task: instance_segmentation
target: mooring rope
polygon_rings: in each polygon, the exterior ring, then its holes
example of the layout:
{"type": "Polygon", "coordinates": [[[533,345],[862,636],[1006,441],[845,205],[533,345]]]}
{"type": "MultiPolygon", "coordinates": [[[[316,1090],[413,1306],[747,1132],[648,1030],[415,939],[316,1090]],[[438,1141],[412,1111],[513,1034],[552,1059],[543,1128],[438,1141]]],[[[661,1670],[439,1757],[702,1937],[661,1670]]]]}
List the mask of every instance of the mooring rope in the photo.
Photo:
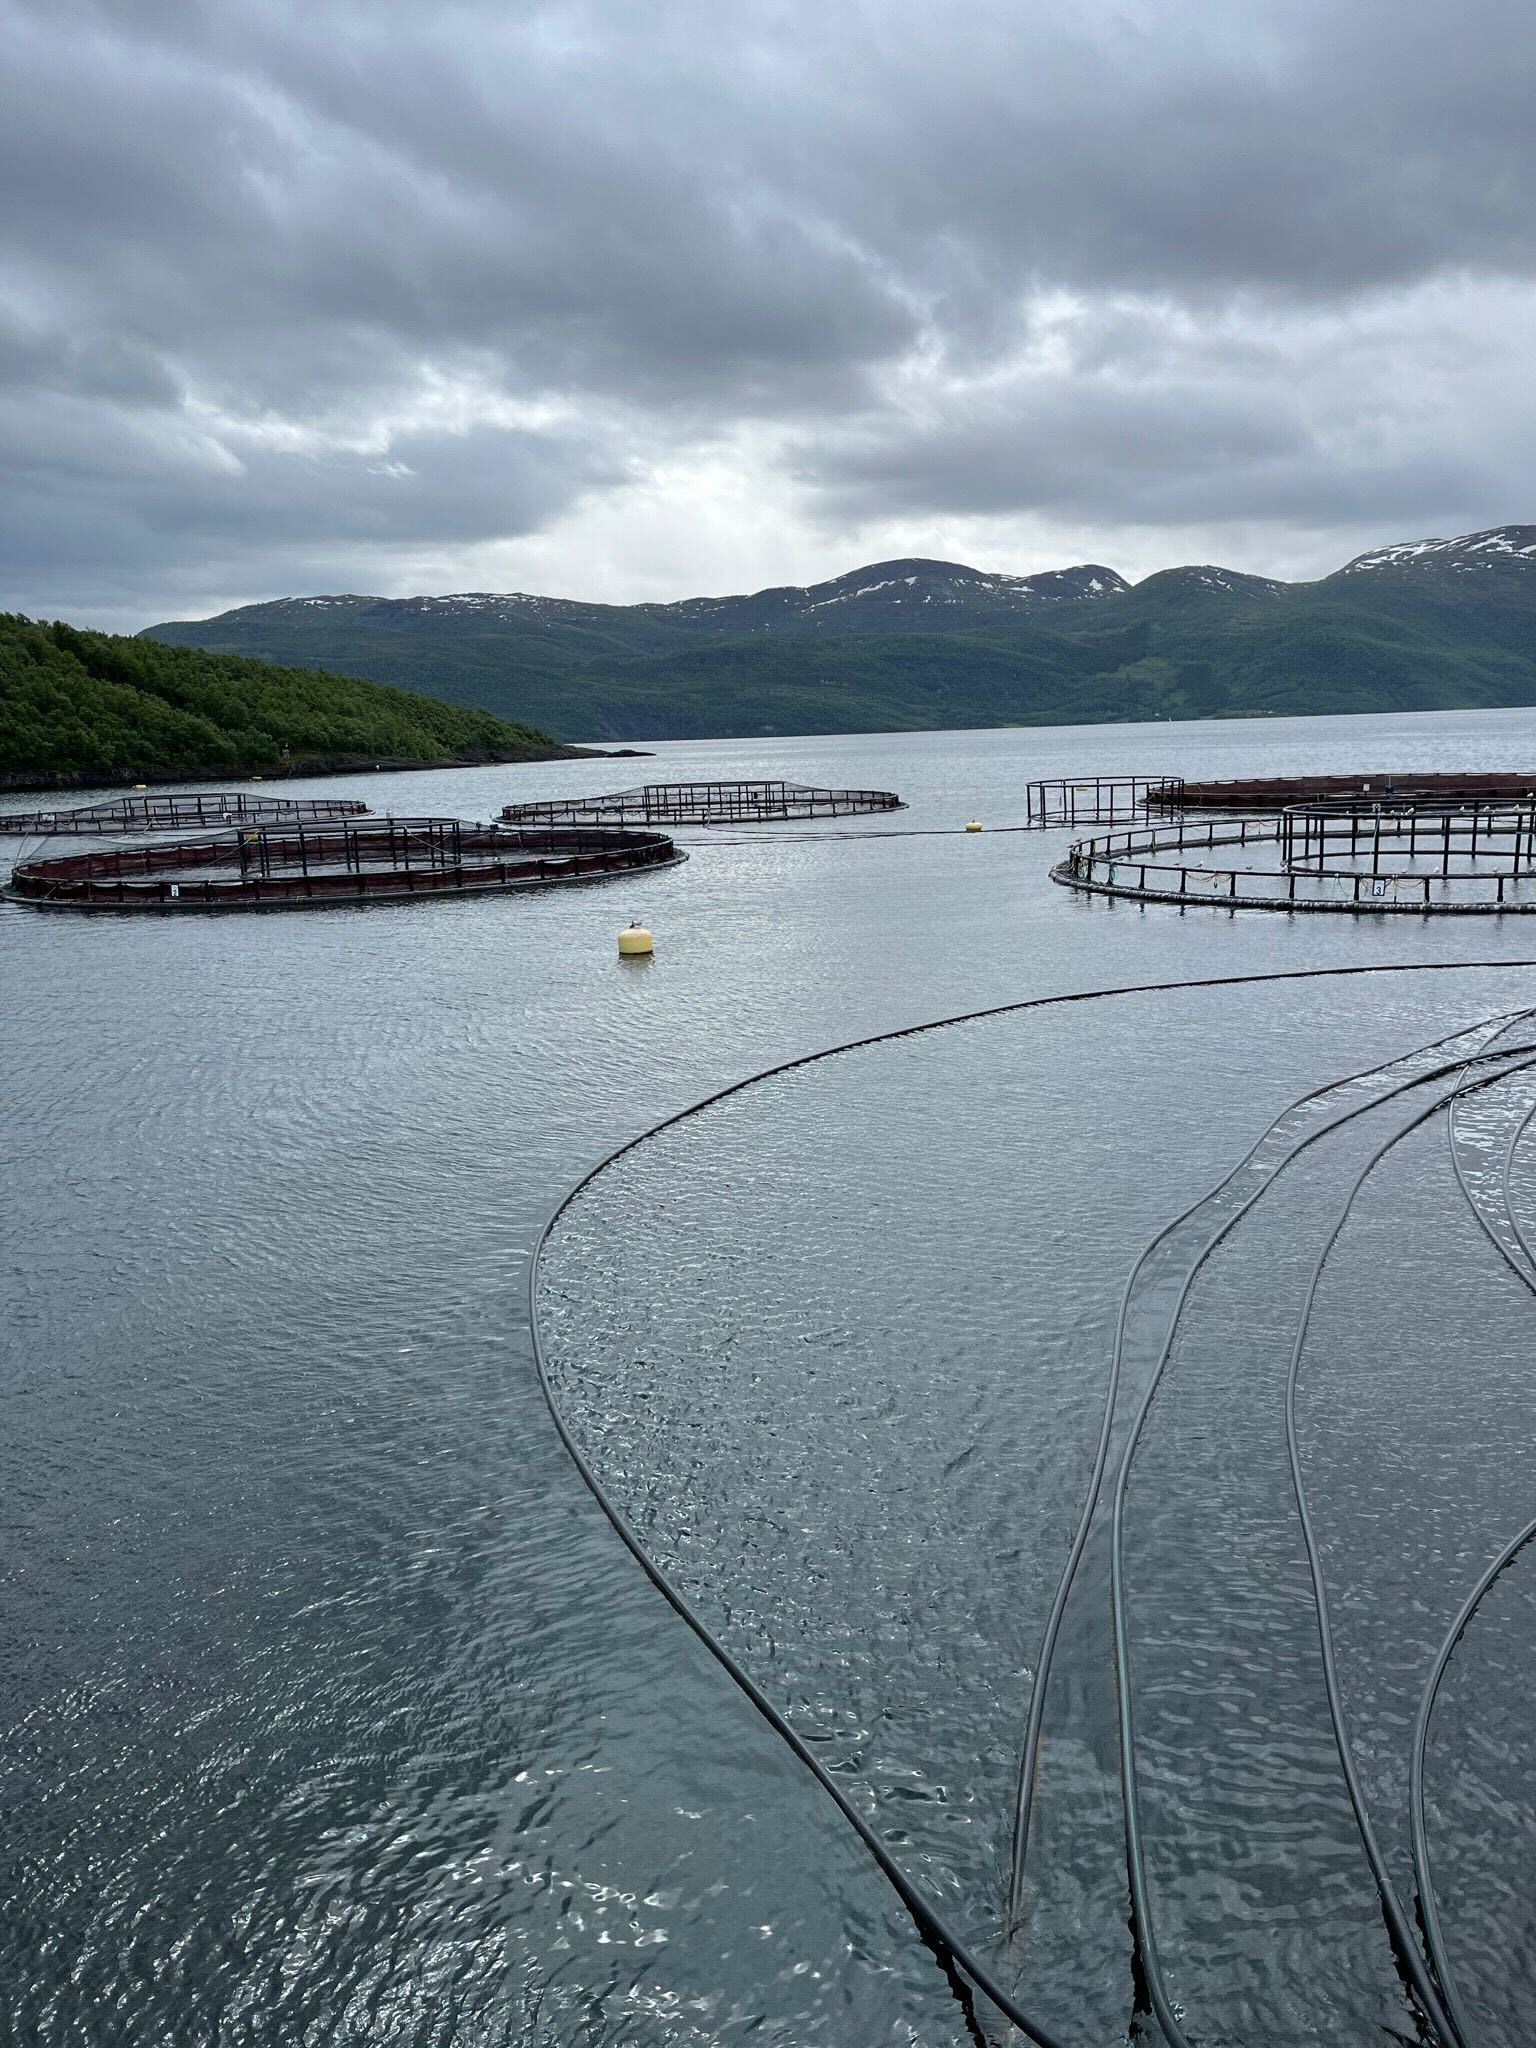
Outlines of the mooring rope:
{"type": "Polygon", "coordinates": [[[1057,2035],[1028,2013],[902,1869],[886,1844],[791,1725],[645,1547],[580,1447],[555,1392],[538,1318],[538,1280],[546,1247],[558,1220],[593,1180],[619,1159],[691,1117],[762,1082],[850,1052],[990,1018],[1125,996],[1401,973],[1516,971],[1536,967],[1536,959],[1361,964],[1230,976],[1212,976],[1071,992],[1008,1002],[864,1036],[778,1062],[713,1091],[612,1148],[573,1183],[542,1224],[528,1262],[527,1280],[530,1339],[536,1374],[556,1432],[585,1485],[623,1543],[659,1592],[820,1786],[855,1831],[906,1908],[925,1942],[945,1952],[991,2004],[1038,2048],[1065,2048],[1057,2035]]]}
{"type": "MultiPolygon", "coordinates": [[[[721,830],[702,822],[695,828],[707,832],[707,838],[690,844],[735,847],[773,845],[785,843],[818,843],[935,836],[978,836],[967,827],[891,828],[785,832],[772,830],[772,821],[763,821],[766,832],[738,838],[720,837],[721,830]]],[[[989,826],[983,831],[986,837],[1060,829],[1076,829],[1068,825],[1036,824],[1025,823],[989,826]]]]}

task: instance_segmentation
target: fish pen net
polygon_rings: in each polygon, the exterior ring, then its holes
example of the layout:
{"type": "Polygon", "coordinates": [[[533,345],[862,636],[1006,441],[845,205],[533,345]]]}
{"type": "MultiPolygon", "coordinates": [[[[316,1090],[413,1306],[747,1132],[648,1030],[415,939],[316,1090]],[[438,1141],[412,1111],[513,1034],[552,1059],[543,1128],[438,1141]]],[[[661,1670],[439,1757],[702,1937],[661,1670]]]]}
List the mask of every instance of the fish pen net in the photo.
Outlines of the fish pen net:
{"type": "Polygon", "coordinates": [[[506,806],[500,815],[508,824],[580,822],[623,824],[738,824],[892,811],[905,807],[897,794],[883,790],[818,788],[777,780],[656,783],[612,794],[506,806]]]}
{"type": "Polygon", "coordinates": [[[1467,771],[1412,771],[1335,775],[1321,774],[1216,781],[1170,780],[1163,809],[1278,812],[1291,805],[1332,802],[1363,803],[1437,802],[1444,805],[1536,799],[1536,772],[1471,770],[1467,771]]]}
{"type": "Polygon", "coordinates": [[[1454,806],[1402,804],[1393,809],[1329,806],[1299,807],[1274,815],[1237,815],[1124,830],[1077,841],[1051,872],[1053,881],[1102,895],[1186,904],[1214,902],[1226,908],[1465,915],[1536,912],[1536,804],[1468,804],[1454,806]]]}
{"type": "Polygon", "coordinates": [[[1450,877],[1517,877],[1536,868],[1536,801],[1466,801],[1449,808],[1443,801],[1423,802],[1401,799],[1367,806],[1356,803],[1318,804],[1288,807],[1280,816],[1279,837],[1281,865],[1295,872],[1360,871],[1376,876],[1394,871],[1450,877]]]}
{"type": "Polygon", "coordinates": [[[1183,804],[1183,779],[1127,776],[1038,779],[1026,783],[1026,823],[1037,830],[1091,823],[1131,822],[1164,810],[1178,810],[1183,804]]]}
{"type": "Polygon", "coordinates": [[[328,825],[247,826],[206,839],[39,859],[17,865],[5,893],[16,900],[51,907],[147,909],[302,907],[328,903],[520,889],[668,866],[685,857],[666,834],[645,831],[502,827],[439,818],[386,818],[328,825]]]}
{"type": "Polygon", "coordinates": [[[18,836],[110,836],[242,823],[307,823],[330,822],[367,815],[369,806],[359,801],[333,798],[313,799],[285,799],[242,792],[136,794],[83,807],[0,814],[0,833],[18,836]]]}

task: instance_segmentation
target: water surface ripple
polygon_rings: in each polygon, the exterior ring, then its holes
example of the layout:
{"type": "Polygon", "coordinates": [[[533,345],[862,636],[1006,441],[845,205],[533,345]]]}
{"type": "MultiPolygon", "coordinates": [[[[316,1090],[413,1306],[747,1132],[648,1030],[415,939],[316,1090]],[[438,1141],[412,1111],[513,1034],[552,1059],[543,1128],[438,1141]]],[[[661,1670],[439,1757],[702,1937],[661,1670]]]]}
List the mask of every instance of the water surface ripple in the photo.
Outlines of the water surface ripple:
{"type": "MultiPolygon", "coordinates": [[[[644,1580],[574,1478],[537,1390],[523,1308],[527,1256],[548,1211],[581,1167],[710,1089],[815,1047],[976,1007],[1072,989],[1359,962],[1524,958],[1520,932],[1161,913],[1074,898],[1045,879],[1063,834],[862,839],[719,844],[634,891],[250,919],[72,920],[5,906],[0,1503],[0,2004],[10,2036],[31,2044],[526,2044],[550,2048],[964,2044],[971,2036],[944,1976],[849,1833],[644,1580]],[[620,970],[612,933],[640,913],[659,933],[652,967],[620,970]]],[[[551,1254],[573,1401],[650,1516],[850,1786],[979,1943],[995,1939],[1029,1670],[1088,1476],[1118,1291],[1137,1249],[1303,1090],[1532,998],[1536,975],[1513,969],[1127,1000],[946,1034],[827,1069],[614,1178],[551,1254]]],[[[1351,1610],[1348,1687],[1387,1804],[1408,1677],[1356,1608],[1398,1611],[1423,1554],[1426,1641],[1521,1482],[1512,1425],[1516,1286],[1426,1142],[1385,1180],[1340,1274],[1361,1270],[1383,1341],[1350,1344],[1354,1370],[1307,1372],[1302,1426],[1339,1600],[1351,1610]],[[1399,1534],[1349,1461],[1348,1430],[1379,1429],[1397,1486],[1427,1457],[1478,1475],[1475,1526],[1430,1486],[1399,1534]],[[1466,1241],[1448,1278],[1424,1247],[1460,1201],[1466,1241]]],[[[1026,774],[1525,764],[1536,750],[1536,714],[698,744],[665,748],[647,774],[759,775],[900,789],[915,828],[1012,821],[1026,774]]],[[[1008,1961],[1076,2041],[1112,2041],[1126,2026],[1124,1861],[1114,1862],[1114,1737],[1100,1678],[1102,1553],[1091,1544],[1048,1717],[1025,1928],[1008,1961]]],[[[1432,1733],[1428,1791],[1448,1937],[1492,2040],[1518,2032],[1526,1799],[1518,1721],[1483,1666],[1520,1685],[1520,1562],[1497,1585],[1453,1661],[1432,1733]]],[[[610,785],[612,762],[340,782],[373,805],[483,818],[511,801],[610,785]]],[[[1233,2024],[1258,1965],[1211,1966],[1200,1945],[1259,1938],[1193,1912],[1170,1957],[1220,1994],[1200,2024],[1233,2024]]],[[[1149,1540],[1136,1624],[1155,1643],[1162,1510],[1140,1481],[1131,1501],[1149,1540]]],[[[1167,1430],[1199,1430],[1200,1318],[1173,1364],[1167,1430]]],[[[1196,1814],[1157,1834],[1159,1898],[1178,1900],[1196,1814]]],[[[1345,1989],[1396,2024],[1399,1994],[1371,1959],[1345,1989]]],[[[1458,1113],[1463,1152],[1477,1153],[1484,1098],[1458,1113]]]]}
{"type": "MultiPolygon", "coordinates": [[[[1120,1811],[1114,1793],[1102,1544],[1090,1543],[1065,1638],[1024,1941],[1004,1942],[998,1906],[1020,1700],[1088,1463],[1113,1302],[1083,1281],[1123,1263],[1146,1223],[1135,1201],[1168,1202],[1169,1176],[1149,1177],[1105,1203],[1101,1143],[1125,1115],[1098,1032],[1102,1013],[1178,1000],[1201,1063],[1200,1113],[1218,1114],[1254,1059],[1250,990],[1107,998],[1089,1016],[1035,1011],[849,1054],[763,1082],[663,1132],[606,1168],[558,1220],[540,1293],[558,1400],[643,1546],[861,1805],[884,1840],[988,1966],[1017,1968],[1025,2007],[1062,2035],[1117,2039],[1134,2020],[1120,1811]],[[1073,1073],[1067,1120],[1010,1119],[1010,1076],[1073,1073]],[[889,1199],[919,1176],[947,1221],[889,1199]]],[[[1318,1673],[1316,1619],[1291,1496],[1282,1418],[1285,1373],[1305,1281],[1362,1162],[1398,1129],[1410,1162],[1425,1099],[1404,1084],[1490,1039],[1479,1030],[1389,1069],[1373,1096],[1351,1082],[1279,1125],[1253,1191],[1235,1185],[1219,1198],[1237,1219],[1185,1302],[1136,1477],[1130,1548],[1146,1834],[1158,1929],[1196,2039],[1351,2038],[1415,2030],[1346,1796],[1318,1673]]],[[[1433,1653],[1391,1624],[1422,1584],[1383,1574],[1379,1530],[1360,1593],[1333,1593],[1340,1627],[1364,1600],[1379,1627],[1351,1641],[1346,1667],[1375,1706],[1433,1653]]],[[[1404,1282],[1436,1273],[1432,1243],[1404,1263],[1380,1258],[1401,1322],[1392,1356],[1422,1381],[1442,1358],[1410,1343],[1426,1314],[1404,1282]]],[[[1152,1266],[1128,1341],[1128,1408],[1162,1340],[1136,1337],[1169,1277],[1152,1266]]],[[[1314,1054],[1330,1023],[1326,990],[1285,992],[1314,1054]]],[[[1472,1225],[1439,1141],[1449,1242],[1472,1225]]],[[[1345,1431],[1346,1474],[1317,1497],[1351,1501],[1360,1434],[1345,1431]]],[[[1489,1275],[1465,1265],[1464,1344],[1489,1275]]],[[[1515,1370],[1521,1357],[1518,1326],[1487,1333],[1515,1370]]],[[[1342,1248],[1328,1278],[1346,1305],[1353,1285],[1342,1248]]],[[[1404,1780],[1372,1786],[1404,1818],[1404,1780]]],[[[1191,1248],[1213,1225],[1209,1203],[1191,1220],[1191,1248]]],[[[1326,1333],[1332,1292],[1314,1313],[1311,1344],[1326,1333]]],[[[1410,1173],[1393,1178],[1395,1200],[1418,1190],[1410,1173]]],[[[1442,1432],[1445,1468],[1466,1473],[1442,1432]]],[[[1401,1698],[1393,1731],[1406,1764],[1401,1698]]]]}

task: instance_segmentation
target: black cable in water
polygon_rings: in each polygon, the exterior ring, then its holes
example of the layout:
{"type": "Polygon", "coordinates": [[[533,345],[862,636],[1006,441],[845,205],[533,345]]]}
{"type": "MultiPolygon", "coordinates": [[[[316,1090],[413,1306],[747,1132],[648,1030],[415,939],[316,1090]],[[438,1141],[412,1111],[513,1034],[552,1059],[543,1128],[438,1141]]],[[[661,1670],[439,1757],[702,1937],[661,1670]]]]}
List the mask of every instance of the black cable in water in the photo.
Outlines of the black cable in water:
{"type": "MultiPolygon", "coordinates": [[[[1287,1380],[1285,1407],[1287,1452],[1312,1582],[1326,1694],[1335,1742],[1362,1841],[1401,1958],[1421,2002],[1437,2031],[1452,2048],[1464,2048],[1463,2036],[1423,1960],[1387,1867],[1370,1815],[1354,1758],[1339,1684],[1328,1598],[1301,1466],[1296,1418],[1296,1399],[1302,1355],[1323,1271],[1366,1180],[1393,1148],[1447,1105],[1435,1104],[1421,1113],[1374,1151],[1361,1170],[1314,1264],[1297,1330],[1287,1380]]],[[[1481,1078],[1473,1088],[1492,1086],[1504,1075],[1481,1078]]]]}
{"type": "MultiPolygon", "coordinates": [[[[1409,1804],[1410,1840],[1420,1914],[1427,1949],[1451,2017],[1464,2039],[1470,2039],[1471,2030],[1443,1934],[1429,1854],[1424,1779],[1428,1731],[1439,1691],[1452,1654],[1486,1592],[1518,1552],[1536,1533],[1535,1519],[1513,1538],[1486,1569],[1442,1640],[1421,1694],[1411,1746],[1409,1804]]],[[[1450,1103],[1448,1118],[1452,1165],[1462,1192],[1487,1237],[1516,1278],[1531,1292],[1536,1294],[1536,1281],[1488,1222],[1469,1185],[1455,1146],[1455,1117],[1459,1090],[1450,1103]]],[[[1536,1114],[1535,1103],[1513,1131],[1505,1149],[1501,1177],[1502,1206],[1529,1264],[1536,1267],[1536,1258],[1512,1199],[1512,1167],[1521,1141],[1536,1114]]]]}
{"type": "Polygon", "coordinates": [[[1428,1732],[1439,1690],[1453,1653],[1487,1591],[1525,1545],[1536,1537],[1536,1521],[1532,1519],[1512,1538],[1486,1568],[1463,1604],[1442,1641],[1422,1692],[1414,1727],[1410,1768],[1410,1839],[1422,1921],[1447,2007],[1463,2041],[1471,2043],[1472,2033],[1443,1937],[1430,1861],[1427,1834],[1424,1778],[1428,1732]]]}
{"type": "MultiPolygon", "coordinates": [[[[1137,1281],[1155,1252],[1200,1209],[1221,1194],[1250,1165],[1265,1144],[1288,1118],[1314,1101],[1385,1072],[1481,1027],[1468,1025],[1359,1072],[1329,1082],[1302,1095],[1280,1112],[1224,1177],[1158,1232],[1137,1257],[1122,1294],[1096,1451],[1081,1513],[1048,1617],[1035,1670],[1016,1792],[1007,1912],[1007,1933],[1013,1934],[1019,1918],[1035,1794],[1047,1688],[1065,1612],[1087,1543],[1107,1461],[1122,1371],[1127,1321],[1137,1281]]],[[[1512,1011],[1482,1021],[1482,1028],[1503,1026],[1532,1012],[1512,1011]]],[[[1289,1161],[1290,1155],[1276,1165],[1276,1173],[1289,1161]]]]}
{"type": "MultiPolygon", "coordinates": [[[[1507,1245],[1490,1223],[1469,1182],[1461,1162],[1456,1140],[1456,1113],[1460,1098],[1460,1090],[1452,1095],[1447,1114],[1448,1148],[1454,1173],[1461,1192],[1478,1225],[1513,1274],[1530,1291],[1536,1294],[1536,1279],[1514,1256],[1507,1245]]],[[[1519,1234],[1509,1198],[1508,1178],[1506,1172],[1503,1191],[1504,1204],[1512,1227],[1519,1234]]]]}
{"type": "Polygon", "coordinates": [[[1452,1096],[1448,1109],[1448,1144],[1453,1170],[1460,1190],[1478,1225],[1513,1274],[1530,1291],[1536,1294],[1536,1253],[1526,1238],[1512,1200],[1511,1177],[1515,1155],[1525,1131],[1536,1112],[1534,1106],[1513,1133],[1506,1147],[1500,1180],[1502,1204],[1512,1231],[1528,1262],[1523,1266],[1490,1223],[1470,1184],[1462,1164],[1456,1140],[1456,1114],[1461,1094],[1459,1088],[1452,1096]]]}
{"type": "MultiPolygon", "coordinates": [[[[1525,1045],[1477,1053],[1410,1080],[1309,1135],[1278,1166],[1275,1173],[1213,1233],[1189,1267],[1172,1311],[1167,1333],[1134,1421],[1117,1471],[1111,1515],[1111,1606],[1115,1645],[1115,1679],[1120,1728],[1120,1759],[1133,1920],[1146,1982],[1157,2020],[1172,2048],[1190,2048],[1169,1998],[1159,1959],[1141,1841],[1129,1622],[1125,1588],[1124,1514],[1129,1478],[1140,1438],[1171,1355],[1180,1320],[1199,1273],[1220,1244],[1274,1184],[1276,1177],[1322,1136],[1355,1117],[1429,1081],[1443,1079],[1474,1064],[1536,1052],[1536,1046],[1525,1045]]],[[[1445,1105],[1437,1102],[1427,1115],[1445,1105]]]]}
{"type": "Polygon", "coordinates": [[[1515,1158],[1521,1141],[1536,1115],[1536,1104],[1534,1102],[1510,1137],[1505,1153],[1501,1178],[1501,1190],[1504,1207],[1517,1239],[1528,1261],[1536,1268],[1536,1252],[1519,1217],[1512,1195],[1512,1174],[1515,1158]]]}
{"type": "MultiPolygon", "coordinates": [[[[1478,1582],[1441,1644],[1421,1695],[1410,1756],[1409,1827],[1419,1911],[1426,1950],[1453,2024],[1465,2040],[1471,2034],[1442,1930],[1429,1858],[1425,1812],[1424,1767],[1429,1724],[1448,1661],[1482,1597],[1514,1554],[1536,1533],[1534,1521],[1509,1544],[1478,1582]]],[[[1447,1109],[1448,1144],[1453,1170],[1461,1192],[1475,1220],[1512,1275],[1531,1293],[1536,1293],[1536,1281],[1528,1264],[1522,1264],[1490,1223],[1467,1178],[1456,1143],[1456,1113],[1463,1091],[1459,1087],[1453,1094],[1447,1109]]],[[[1536,1109],[1532,1109],[1517,1126],[1506,1146],[1501,1175],[1501,1191],[1504,1210],[1529,1263],[1535,1264],[1512,1201],[1511,1176],[1515,1153],[1536,1109]]]]}
{"type": "Polygon", "coordinates": [[[985,1019],[1124,996],[1404,973],[1515,971],[1536,968],[1536,958],[1367,964],[1186,979],[1073,992],[1007,1002],[862,1037],[770,1065],[710,1093],[612,1148],[569,1188],[540,1228],[528,1264],[529,1329],[536,1373],[557,1434],[593,1498],[646,1575],[736,1685],[814,1777],[858,1835],[927,1940],[942,1947],[997,2010],[1039,2048],[1063,2048],[1057,2037],[1024,2010],[904,1873],[887,1847],[791,1726],[647,1552],[581,1450],[556,1398],[538,1320],[538,1275],[551,1232],[568,1207],[597,1176],[622,1157],[681,1122],[757,1084],[844,1053],[985,1019]]]}

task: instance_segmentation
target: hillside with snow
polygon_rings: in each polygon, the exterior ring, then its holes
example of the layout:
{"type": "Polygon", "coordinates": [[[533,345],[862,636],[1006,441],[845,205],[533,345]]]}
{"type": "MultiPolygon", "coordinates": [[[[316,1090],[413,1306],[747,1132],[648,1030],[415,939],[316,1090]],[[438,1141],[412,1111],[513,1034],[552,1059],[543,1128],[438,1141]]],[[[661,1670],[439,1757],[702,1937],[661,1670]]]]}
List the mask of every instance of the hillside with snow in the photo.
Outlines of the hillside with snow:
{"type": "Polygon", "coordinates": [[[1167,569],[1134,584],[1102,564],[1017,575],[920,557],[875,563],[817,584],[624,607],[521,592],[382,597],[354,594],[292,597],[147,629],[155,639],[381,679],[581,738],[624,740],[713,735],[1536,704],[1536,526],[1510,525],[1458,537],[1396,542],[1360,555],[1323,580],[1293,584],[1208,563],[1167,569]]]}

